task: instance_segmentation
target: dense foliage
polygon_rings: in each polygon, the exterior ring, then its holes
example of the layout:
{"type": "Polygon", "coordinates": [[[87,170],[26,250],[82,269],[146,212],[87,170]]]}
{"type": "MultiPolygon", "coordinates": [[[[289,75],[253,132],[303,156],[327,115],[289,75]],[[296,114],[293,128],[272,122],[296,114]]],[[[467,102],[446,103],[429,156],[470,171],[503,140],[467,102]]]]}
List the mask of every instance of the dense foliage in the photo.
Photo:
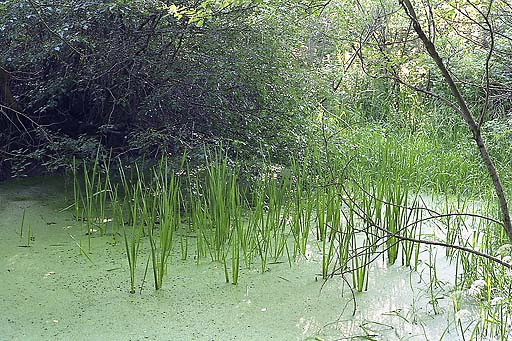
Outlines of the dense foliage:
{"type": "MultiPolygon", "coordinates": [[[[53,171],[64,165],[74,156],[81,158],[94,158],[98,144],[105,150],[113,149],[115,154],[155,156],[164,152],[174,155],[203,144],[223,144],[248,157],[264,145],[283,156],[291,149],[297,148],[298,136],[304,133],[308,95],[303,93],[310,85],[309,72],[299,68],[300,55],[292,55],[302,44],[289,21],[274,10],[240,3],[212,12],[208,19],[200,24],[191,22],[188,17],[177,18],[158,1],[85,1],[39,2],[14,0],[1,2],[0,45],[7,48],[0,50],[0,65],[11,73],[10,87],[24,115],[3,109],[0,119],[1,127],[9,127],[0,134],[2,176],[19,175],[41,170],[41,164],[53,171]]],[[[289,18],[298,14],[288,11],[289,18]]],[[[183,2],[183,7],[194,3],[183,2]]]]}
{"type": "MultiPolygon", "coordinates": [[[[200,157],[203,144],[224,146],[241,159],[256,159],[268,155],[283,163],[305,154],[306,146],[327,145],[343,155],[355,155],[364,165],[369,139],[361,138],[369,129],[400,140],[404,134],[426,136],[445,154],[473,155],[469,132],[457,112],[446,101],[453,101],[447,85],[420,43],[399,1],[257,1],[241,0],[192,2],[130,1],[22,1],[8,0],[0,3],[0,46],[0,67],[10,74],[9,86],[20,113],[3,107],[0,116],[0,177],[7,177],[63,169],[73,158],[94,159],[98,146],[105,155],[111,148],[114,155],[155,159],[161,154],[176,156],[187,150],[192,157],[200,157]]],[[[512,56],[510,33],[510,7],[507,1],[473,3],[465,1],[416,2],[421,24],[432,38],[476,117],[483,111],[483,134],[489,142],[490,153],[504,174],[509,164],[505,151],[510,149],[511,74],[507,67],[512,56]]],[[[483,170],[473,167],[474,178],[483,170]]]]}

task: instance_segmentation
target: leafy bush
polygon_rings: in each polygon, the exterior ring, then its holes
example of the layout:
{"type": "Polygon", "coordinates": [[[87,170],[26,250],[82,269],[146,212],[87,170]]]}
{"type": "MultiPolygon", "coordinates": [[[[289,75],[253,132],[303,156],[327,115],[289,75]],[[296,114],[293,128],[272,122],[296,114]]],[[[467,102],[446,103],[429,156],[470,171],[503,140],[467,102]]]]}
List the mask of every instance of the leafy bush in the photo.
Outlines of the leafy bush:
{"type": "MultiPolygon", "coordinates": [[[[292,28],[283,33],[282,24],[288,17],[282,16],[274,20],[268,20],[270,14],[242,4],[218,12],[198,26],[168,14],[157,1],[91,1],[67,0],[56,3],[37,3],[9,0],[1,4],[0,45],[7,48],[0,50],[0,65],[9,70],[13,77],[12,90],[28,117],[18,117],[32,134],[21,139],[12,133],[2,137],[8,146],[2,149],[3,154],[19,160],[24,153],[31,159],[43,158],[43,154],[62,147],[73,154],[80,154],[81,139],[96,139],[107,149],[113,148],[114,153],[135,156],[145,153],[161,153],[180,154],[182,149],[201,144],[223,144],[237,149],[239,153],[250,156],[254,149],[264,144],[271,145],[283,157],[287,148],[298,148],[296,129],[304,125],[305,110],[295,109],[305,100],[297,89],[304,89],[308,79],[307,75],[299,75],[296,60],[288,53],[299,39],[294,40],[292,28]],[[45,137],[41,138],[33,132],[42,127],[54,136],[59,136],[57,146],[45,137]],[[28,156],[36,150],[37,157],[28,156]]],[[[11,126],[14,113],[0,116],[0,125],[11,126]]],[[[182,6],[193,5],[192,1],[181,1],[182,6]]],[[[10,166],[3,162],[4,176],[10,166]]]]}

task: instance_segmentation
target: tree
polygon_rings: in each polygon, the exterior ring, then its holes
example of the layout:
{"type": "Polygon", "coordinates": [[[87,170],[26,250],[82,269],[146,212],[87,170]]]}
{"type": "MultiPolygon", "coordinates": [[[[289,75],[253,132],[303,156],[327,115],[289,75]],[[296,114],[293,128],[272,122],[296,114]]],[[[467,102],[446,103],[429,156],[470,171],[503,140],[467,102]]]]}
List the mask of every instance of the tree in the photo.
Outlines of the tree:
{"type": "MultiPolygon", "coordinates": [[[[195,1],[180,1],[174,7],[164,8],[160,2],[137,1],[116,1],[88,2],[68,0],[57,3],[37,1],[11,1],[0,4],[0,13],[4,19],[0,25],[0,45],[5,46],[0,52],[0,63],[18,80],[10,87],[24,114],[39,125],[37,131],[32,131],[33,140],[22,141],[13,133],[4,138],[17,143],[0,143],[0,151],[4,160],[17,158],[12,167],[26,163],[18,161],[23,158],[33,166],[18,169],[19,173],[42,170],[41,164],[55,169],[64,167],[73,156],[80,158],[94,157],[98,145],[117,154],[133,157],[162,154],[178,155],[185,149],[198,149],[204,144],[221,144],[249,158],[264,144],[271,146],[272,154],[285,159],[287,151],[298,146],[298,128],[302,126],[307,112],[296,108],[303,96],[296,90],[310,87],[308,75],[299,74],[296,59],[290,56],[299,40],[293,35],[292,26],[285,33],[282,29],[286,16],[265,13],[249,1],[209,2],[197,7],[195,1]],[[190,19],[191,10],[198,15],[197,20],[190,19]],[[39,134],[44,131],[45,138],[40,139],[39,134]]],[[[12,123],[3,115],[0,124],[10,127],[12,123]]],[[[6,175],[9,171],[5,162],[2,167],[6,175]]]]}
{"type": "Polygon", "coordinates": [[[344,48],[352,53],[358,63],[351,63],[352,67],[357,65],[368,78],[374,82],[372,86],[381,84],[379,91],[396,100],[394,111],[402,113],[410,111],[410,106],[418,103],[404,103],[404,109],[399,108],[401,99],[408,90],[425,95],[433,101],[448,107],[460,117],[468,128],[491,180],[499,203],[504,228],[508,237],[512,242],[512,228],[507,200],[497,169],[490,156],[482,133],[484,125],[491,119],[498,116],[500,108],[508,108],[505,100],[510,94],[510,76],[504,65],[511,57],[509,14],[512,7],[506,0],[475,2],[468,0],[444,1],[424,1],[418,13],[419,4],[410,0],[388,1],[358,1],[352,8],[352,37],[344,48]],[[423,52],[427,52],[428,60],[423,52]]]}
{"type": "MultiPolygon", "coordinates": [[[[411,20],[413,28],[424,45],[428,53],[435,63],[442,74],[452,93],[458,106],[453,106],[458,112],[469,128],[472,134],[482,159],[492,180],[499,202],[505,229],[510,241],[512,241],[512,225],[507,200],[496,169],[489,155],[481,134],[481,129],[488,105],[489,93],[490,89],[489,62],[492,56],[494,47],[494,34],[493,27],[489,21],[489,17],[493,4],[492,0],[488,3],[488,10],[484,12],[478,9],[484,20],[487,25],[491,39],[488,55],[485,65],[486,102],[479,116],[478,121],[476,121],[458,87],[439,54],[433,42],[428,38],[423,29],[413,6],[410,0],[399,0],[400,3],[411,20]]],[[[473,7],[478,8],[469,1],[468,1],[473,7]]]]}

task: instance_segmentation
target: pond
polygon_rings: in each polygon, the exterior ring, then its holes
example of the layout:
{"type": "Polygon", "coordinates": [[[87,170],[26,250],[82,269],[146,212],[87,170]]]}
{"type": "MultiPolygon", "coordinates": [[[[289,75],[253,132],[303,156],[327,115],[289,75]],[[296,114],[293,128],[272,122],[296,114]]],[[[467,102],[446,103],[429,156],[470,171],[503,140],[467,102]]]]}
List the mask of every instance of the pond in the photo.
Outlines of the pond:
{"type": "MultiPolygon", "coordinates": [[[[206,260],[195,261],[192,256],[183,261],[178,250],[172,252],[167,275],[162,290],[154,291],[149,274],[142,289],[138,286],[135,294],[129,294],[130,273],[123,243],[114,241],[111,235],[92,235],[90,257],[82,256],[77,242],[82,232],[70,209],[64,209],[71,204],[72,181],[58,177],[41,177],[0,183],[0,328],[3,339],[14,340],[115,340],[308,340],[460,340],[460,326],[469,327],[478,317],[478,306],[468,294],[455,317],[453,286],[455,266],[446,261],[443,250],[423,247],[420,253],[420,265],[417,272],[398,265],[387,266],[384,259],[374,262],[370,270],[368,292],[353,293],[349,287],[350,277],[335,276],[327,281],[322,281],[322,259],[312,238],[308,245],[308,255],[289,265],[287,261],[268,264],[263,274],[257,264],[251,269],[242,268],[238,285],[225,283],[223,265],[206,260]],[[437,280],[432,284],[432,270],[437,280]],[[435,268],[428,265],[435,260],[435,268]]],[[[140,248],[138,278],[142,280],[149,257],[149,248],[140,248]]]]}

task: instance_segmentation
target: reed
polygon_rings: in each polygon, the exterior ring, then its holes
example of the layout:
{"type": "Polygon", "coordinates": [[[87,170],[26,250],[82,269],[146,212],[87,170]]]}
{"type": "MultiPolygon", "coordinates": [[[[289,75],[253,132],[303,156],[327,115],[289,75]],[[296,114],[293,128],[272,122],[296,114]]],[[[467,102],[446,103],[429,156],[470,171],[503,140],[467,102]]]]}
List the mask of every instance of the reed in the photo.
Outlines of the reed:
{"type": "Polygon", "coordinates": [[[155,279],[155,288],[158,289],[162,287],[163,277],[167,272],[169,259],[173,246],[174,231],[181,225],[181,192],[179,182],[174,172],[170,172],[168,162],[166,159],[161,161],[160,166],[160,175],[156,177],[157,181],[157,192],[160,196],[160,201],[158,206],[159,210],[158,215],[160,220],[159,229],[159,247],[156,251],[152,243],[152,254],[159,255],[153,261],[154,268],[156,264],[155,279]]]}
{"type": "MultiPolygon", "coordinates": [[[[243,238],[243,225],[241,207],[238,202],[238,204],[235,208],[233,223],[233,228],[230,242],[231,246],[231,280],[233,285],[237,285],[238,283],[240,263],[240,250],[242,246],[243,238]]],[[[231,193],[236,197],[231,200],[236,200],[237,196],[235,191],[231,193]]]]}
{"type": "Polygon", "coordinates": [[[335,192],[335,188],[331,187],[324,192],[317,192],[316,207],[317,231],[317,237],[321,245],[320,249],[322,256],[322,278],[327,279],[334,261],[334,266],[338,262],[341,269],[345,269],[348,258],[348,246],[345,239],[348,235],[343,229],[342,214],[342,202],[339,198],[339,195],[335,192]],[[336,259],[336,250],[339,255],[336,259]]]}
{"type": "Polygon", "coordinates": [[[232,273],[231,276],[232,284],[236,285],[238,283],[240,264],[240,249],[245,248],[247,251],[246,239],[244,238],[243,215],[243,197],[236,177],[234,177],[230,185],[231,189],[229,190],[230,196],[230,201],[232,220],[231,219],[232,229],[230,241],[231,247],[231,269],[232,273]]]}
{"type": "MultiPolygon", "coordinates": [[[[25,219],[26,210],[24,207],[23,212],[20,226],[20,230],[19,234],[20,238],[20,243],[22,242],[23,236],[24,225],[25,219]]],[[[28,247],[28,244],[27,245],[28,247]]]]}
{"type": "Polygon", "coordinates": [[[26,246],[29,247],[31,242],[34,238],[32,234],[32,226],[30,223],[28,224],[27,233],[26,246]]]}
{"type": "Polygon", "coordinates": [[[292,159],[291,164],[291,171],[293,184],[292,189],[294,207],[291,221],[292,227],[292,233],[295,241],[294,244],[294,248],[293,257],[296,258],[301,254],[304,258],[306,255],[306,248],[311,230],[312,215],[315,205],[312,193],[307,185],[307,165],[309,158],[309,154],[307,154],[301,166],[299,166],[298,160],[292,159]]]}
{"type": "Polygon", "coordinates": [[[80,200],[81,195],[79,182],[78,177],[78,172],[76,163],[76,159],[77,158],[73,157],[72,165],[73,185],[73,193],[74,199],[73,204],[74,210],[75,220],[79,221],[80,200]]]}
{"type": "MultiPolygon", "coordinates": [[[[106,228],[111,219],[107,219],[106,212],[107,214],[107,206],[108,204],[107,199],[109,195],[110,182],[110,153],[108,157],[102,164],[103,168],[102,171],[100,165],[97,165],[98,169],[98,175],[96,183],[96,190],[93,195],[95,198],[96,203],[97,211],[95,219],[101,236],[105,235],[107,232],[106,228]]],[[[98,156],[95,162],[99,163],[98,156]]]]}
{"type": "Polygon", "coordinates": [[[287,200],[286,195],[290,188],[289,184],[290,180],[289,177],[284,176],[279,180],[272,177],[266,179],[266,191],[268,200],[266,216],[267,216],[267,229],[269,230],[270,240],[269,247],[271,248],[270,253],[273,257],[273,261],[276,262],[284,255],[287,240],[290,234],[287,228],[287,223],[289,219],[289,213],[291,209],[291,204],[290,200],[287,200]]]}
{"type": "Polygon", "coordinates": [[[255,231],[256,235],[255,239],[255,243],[260,259],[261,273],[265,272],[267,268],[268,257],[270,248],[270,238],[268,224],[268,214],[266,218],[264,213],[265,201],[265,191],[263,186],[256,200],[256,205],[252,217],[252,223],[251,228],[255,231]]]}
{"type": "Polygon", "coordinates": [[[116,211],[118,212],[117,218],[119,219],[119,224],[123,231],[124,242],[130,275],[130,293],[135,294],[135,277],[137,265],[137,260],[141,242],[141,238],[143,234],[143,225],[139,221],[138,217],[139,207],[139,186],[129,184],[123,169],[120,167],[120,171],[124,193],[130,193],[134,195],[130,198],[124,197],[123,204],[118,204],[116,211]],[[126,223],[124,218],[123,207],[128,207],[130,215],[130,221],[126,223]],[[133,186],[133,191],[129,188],[133,186]]]}
{"type": "Polygon", "coordinates": [[[368,289],[368,282],[370,262],[369,261],[370,256],[368,244],[368,240],[365,240],[361,249],[358,249],[355,237],[352,241],[352,248],[354,253],[351,258],[352,258],[352,273],[353,285],[358,292],[367,291],[368,289]]]}

